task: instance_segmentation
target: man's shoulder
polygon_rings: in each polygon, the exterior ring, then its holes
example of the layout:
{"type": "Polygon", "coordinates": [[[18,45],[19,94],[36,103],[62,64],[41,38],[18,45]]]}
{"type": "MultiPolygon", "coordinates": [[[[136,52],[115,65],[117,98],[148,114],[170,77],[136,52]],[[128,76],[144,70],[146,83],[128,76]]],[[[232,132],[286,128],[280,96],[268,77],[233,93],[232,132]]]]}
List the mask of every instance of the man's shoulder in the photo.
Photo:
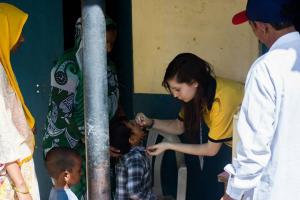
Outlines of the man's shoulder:
{"type": "Polygon", "coordinates": [[[256,59],[253,63],[250,69],[250,72],[263,73],[268,73],[269,75],[273,74],[272,71],[274,72],[281,71],[281,68],[282,70],[283,66],[288,65],[289,62],[293,56],[293,52],[292,52],[288,49],[283,49],[277,48],[279,49],[273,49],[267,52],[256,59]]]}

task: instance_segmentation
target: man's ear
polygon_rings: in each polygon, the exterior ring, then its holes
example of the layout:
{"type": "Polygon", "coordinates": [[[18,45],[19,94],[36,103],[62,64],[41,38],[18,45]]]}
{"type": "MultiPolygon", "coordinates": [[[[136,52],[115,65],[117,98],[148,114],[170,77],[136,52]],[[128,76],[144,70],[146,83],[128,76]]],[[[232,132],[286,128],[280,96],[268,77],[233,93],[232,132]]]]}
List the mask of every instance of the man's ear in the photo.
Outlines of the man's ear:
{"type": "Polygon", "coordinates": [[[197,83],[199,82],[194,81],[193,85],[196,89],[197,88],[199,84],[197,83]]]}
{"type": "Polygon", "coordinates": [[[132,135],[131,135],[128,140],[131,145],[135,145],[137,142],[137,138],[132,135]]]}
{"type": "Polygon", "coordinates": [[[268,34],[269,28],[269,27],[267,23],[259,22],[255,22],[256,26],[257,29],[262,33],[263,33],[264,36],[267,32],[268,34]]]}
{"type": "Polygon", "coordinates": [[[194,87],[198,87],[198,85],[199,85],[197,81],[193,80],[194,81],[191,81],[190,85],[194,87]]]}
{"type": "Polygon", "coordinates": [[[64,179],[66,183],[68,183],[70,179],[70,172],[67,170],[65,170],[64,173],[64,179]]]}

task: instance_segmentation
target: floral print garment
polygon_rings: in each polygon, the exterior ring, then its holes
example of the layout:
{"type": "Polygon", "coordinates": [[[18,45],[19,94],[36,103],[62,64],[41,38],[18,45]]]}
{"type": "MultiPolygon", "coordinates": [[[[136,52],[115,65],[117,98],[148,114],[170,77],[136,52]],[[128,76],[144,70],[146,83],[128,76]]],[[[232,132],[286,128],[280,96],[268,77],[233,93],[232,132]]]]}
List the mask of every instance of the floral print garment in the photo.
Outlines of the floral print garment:
{"type": "Polygon", "coordinates": [[[0,62],[0,113],[1,111],[0,120],[0,189],[0,199],[11,200],[16,199],[16,194],[12,187],[12,183],[5,169],[5,164],[13,161],[17,161],[20,166],[22,174],[33,199],[34,200],[40,200],[38,185],[32,156],[34,148],[34,137],[32,132],[27,123],[22,106],[20,102],[15,93],[11,87],[8,81],[5,72],[0,62]]]}
{"type": "MultiPolygon", "coordinates": [[[[48,111],[43,139],[43,147],[45,155],[52,147],[68,147],[77,151],[81,156],[83,161],[82,164],[82,177],[80,183],[71,188],[78,198],[79,199],[83,198],[86,191],[85,168],[85,146],[84,142],[85,138],[84,131],[84,114],[83,91],[83,83],[82,72],[76,58],[76,52],[77,48],[75,48],[66,52],[51,71],[51,92],[50,94],[48,111]]],[[[108,88],[108,108],[109,120],[115,115],[118,105],[119,93],[117,75],[112,61],[108,60],[107,74],[108,88]]]]}

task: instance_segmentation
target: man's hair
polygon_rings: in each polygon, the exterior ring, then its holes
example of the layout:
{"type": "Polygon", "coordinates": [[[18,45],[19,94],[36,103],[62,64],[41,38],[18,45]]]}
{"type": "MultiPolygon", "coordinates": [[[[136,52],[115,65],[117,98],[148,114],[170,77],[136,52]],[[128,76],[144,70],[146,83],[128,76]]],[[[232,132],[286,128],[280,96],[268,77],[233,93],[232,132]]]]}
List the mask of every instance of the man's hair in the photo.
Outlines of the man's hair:
{"type": "Polygon", "coordinates": [[[130,142],[129,144],[129,139],[132,133],[131,129],[127,127],[124,123],[124,122],[128,122],[128,120],[119,118],[120,119],[116,119],[110,122],[109,129],[109,136],[110,146],[114,147],[118,149],[119,149],[121,154],[125,154],[129,152],[131,147],[130,142]]]}
{"type": "MultiPolygon", "coordinates": [[[[293,26],[293,22],[289,21],[282,21],[284,22],[270,23],[270,24],[274,29],[278,31],[279,30],[280,30],[293,26]]],[[[257,24],[256,26],[256,21],[249,20],[249,23],[252,23],[256,28],[257,24]]]]}
{"type": "Polygon", "coordinates": [[[283,6],[281,12],[282,16],[290,20],[288,20],[276,23],[271,23],[272,27],[276,30],[281,30],[285,28],[287,28],[291,26],[294,26],[297,20],[299,20],[300,1],[298,0],[294,0],[284,5],[283,6]]]}
{"type": "Polygon", "coordinates": [[[74,150],[69,148],[61,147],[54,147],[46,154],[45,163],[49,176],[55,179],[57,179],[60,173],[66,171],[71,171],[74,166],[75,166],[76,162],[76,158],[80,160],[81,160],[81,158],[79,154],[74,150]]]}
{"type": "Polygon", "coordinates": [[[280,30],[290,27],[294,25],[292,21],[286,21],[284,22],[274,23],[270,23],[272,27],[276,30],[280,30]]]}

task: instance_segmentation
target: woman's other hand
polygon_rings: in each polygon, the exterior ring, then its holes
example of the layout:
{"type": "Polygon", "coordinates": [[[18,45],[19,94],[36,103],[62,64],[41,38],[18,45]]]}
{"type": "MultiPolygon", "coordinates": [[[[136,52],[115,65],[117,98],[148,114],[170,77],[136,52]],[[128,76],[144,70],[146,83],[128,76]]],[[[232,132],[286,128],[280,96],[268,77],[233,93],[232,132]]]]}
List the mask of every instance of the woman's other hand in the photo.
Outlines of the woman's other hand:
{"type": "Polygon", "coordinates": [[[146,128],[151,127],[149,126],[153,125],[153,119],[148,118],[144,113],[138,113],[135,118],[136,123],[141,127],[146,128]]]}
{"type": "Polygon", "coordinates": [[[148,146],[146,150],[149,155],[153,156],[158,155],[169,149],[168,147],[169,143],[163,142],[155,145],[149,146],[148,146]]]}

